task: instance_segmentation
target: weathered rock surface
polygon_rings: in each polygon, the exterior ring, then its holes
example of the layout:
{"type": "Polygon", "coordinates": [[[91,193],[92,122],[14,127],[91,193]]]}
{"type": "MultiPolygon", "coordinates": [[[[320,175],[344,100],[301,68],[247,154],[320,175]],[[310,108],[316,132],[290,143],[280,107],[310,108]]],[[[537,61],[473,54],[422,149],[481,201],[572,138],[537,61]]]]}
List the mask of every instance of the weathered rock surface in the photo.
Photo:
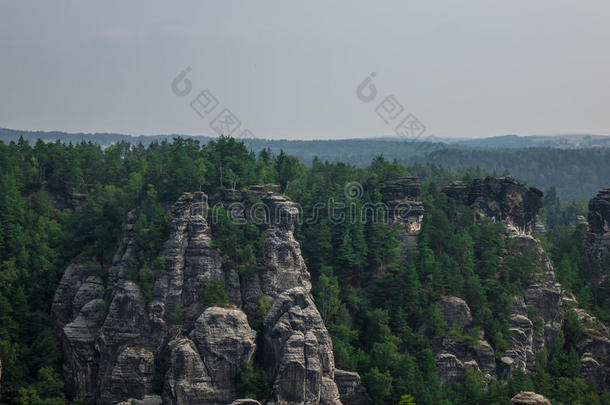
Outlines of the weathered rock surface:
{"type": "Polygon", "coordinates": [[[163,402],[161,397],[156,395],[152,395],[148,396],[143,397],[145,398],[140,399],[130,398],[126,401],[120,402],[116,405],[162,405],[163,402]]]}
{"type": "MultiPolygon", "coordinates": [[[[55,293],[51,311],[56,324],[61,330],[68,322],[74,318],[74,313],[73,302],[77,293],[82,285],[89,276],[93,274],[94,268],[99,265],[93,259],[85,257],[81,257],[68,266],[64,272],[63,276],[55,293]]],[[[81,302],[80,307],[84,306],[81,302]]]]}
{"type": "Polygon", "coordinates": [[[542,192],[534,187],[527,187],[511,177],[487,177],[483,179],[475,179],[470,186],[460,182],[456,182],[444,188],[443,192],[461,204],[475,206],[478,212],[492,219],[503,222],[513,231],[520,234],[531,234],[534,230],[538,211],[542,205],[542,192]]]}
{"type": "Polygon", "coordinates": [[[521,392],[515,396],[511,400],[511,404],[518,405],[551,405],[550,401],[543,396],[532,392],[521,392]]]}
{"type": "MultiPolygon", "coordinates": [[[[463,378],[467,366],[483,372],[489,378],[496,375],[496,366],[494,350],[484,338],[482,331],[477,339],[470,344],[458,343],[451,338],[432,339],[431,346],[437,355],[436,360],[439,377],[442,382],[455,382],[463,378]]],[[[465,334],[471,334],[472,320],[470,308],[464,300],[458,297],[450,296],[443,298],[436,303],[436,307],[442,314],[449,327],[465,334]]],[[[427,326],[422,331],[427,331],[427,326]]]]}
{"type": "Polygon", "coordinates": [[[336,388],[328,387],[324,391],[322,382],[327,379],[330,386],[334,385],[334,359],[332,353],[332,343],[310,294],[304,289],[298,287],[287,291],[276,299],[265,320],[263,337],[264,345],[265,367],[274,380],[273,402],[277,404],[292,403],[319,403],[338,404],[338,392],[336,388]]]}
{"type": "Polygon", "coordinates": [[[437,370],[441,383],[453,383],[459,381],[464,377],[465,369],[464,363],[458,359],[455,355],[445,352],[441,352],[436,356],[436,360],[437,370]]]}
{"type": "Polygon", "coordinates": [[[588,210],[589,208],[588,218],[587,222],[589,227],[585,242],[585,253],[591,257],[600,260],[610,249],[610,188],[604,188],[596,196],[589,201],[588,210]]]}
{"type": "Polygon", "coordinates": [[[514,367],[519,369],[525,372],[532,369],[535,358],[533,344],[533,323],[528,317],[523,315],[513,314],[510,321],[511,343],[510,349],[505,352],[505,356],[511,358],[514,363],[514,367]]]}
{"type": "Polygon", "coordinates": [[[340,397],[341,402],[345,405],[349,404],[352,405],[364,405],[371,404],[371,400],[361,383],[360,377],[358,373],[335,369],[335,374],[334,378],[340,397]]]}
{"type": "Polygon", "coordinates": [[[467,327],[471,325],[472,321],[472,317],[470,309],[466,302],[462,299],[458,297],[446,297],[437,302],[437,307],[443,315],[448,325],[452,326],[467,327]]]}
{"type": "Polygon", "coordinates": [[[163,391],[163,402],[167,404],[218,404],[217,397],[213,384],[212,379],[207,370],[201,357],[192,341],[186,338],[178,337],[168,344],[169,357],[170,361],[168,370],[165,374],[165,379],[163,391]]]}
{"type": "Polygon", "coordinates": [[[436,360],[439,377],[442,382],[454,382],[460,380],[464,375],[466,367],[470,366],[490,378],[497,374],[497,368],[494,350],[486,340],[482,338],[472,344],[457,343],[453,339],[445,338],[441,340],[432,342],[432,348],[437,353],[436,360]]]}
{"type": "Polygon", "coordinates": [[[421,228],[421,226],[425,212],[423,204],[420,197],[421,187],[418,179],[414,177],[403,177],[395,180],[382,190],[382,201],[386,206],[388,218],[390,223],[394,223],[402,225],[404,231],[401,236],[401,246],[408,248],[415,248],[417,245],[417,234],[421,228]]]}
{"type": "Polygon", "coordinates": [[[252,399],[239,399],[234,401],[229,405],[260,405],[260,402],[257,401],[252,399]]]}
{"type": "Polygon", "coordinates": [[[255,349],[255,333],[248,324],[246,315],[241,310],[212,307],[205,310],[197,320],[194,328],[190,335],[192,341],[194,341],[209,373],[212,377],[215,386],[219,391],[219,397],[227,400],[235,398],[238,394],[235,390],[235,381],[239,368],[244,366],[252,359],[255,349]]]}
{"type": "MultiPolygon", "coordinates": [[[[199,297],[206,287],[209,280],[213,278],[225,281],[225,275],[222,269],[219,252],[211,245],[211,231],[207,223],[206,217],[207,209],[206,205],[207,197],[201,192],[191,194],[183,194],[173,206],[171,212],[170,236],[164,245],[162,255],[166,260],[166,265],[161,275],[155,282],[153,299],[149,306],[152,311],[151,316],[153,323],[160,325],[165,324],[170,314],[178,308],[185,309],[192,305],[197,305],[199,297]]],[[[196,311],[191,315],[198,316],[196,311]]],[[[191,317],[188,321],[195,321],[191,317]]]]}
{"type": "Polygon", "coordinates": [[[534,228],[533,233],[535,235],[543,234],[547,232],[545,225],[540,221],[537,221],[534,228]]]}
{"type": "MultiPolygon", "coordinates": [[[[528,373],[533,371],[536,354],[544,347],[554,341],[563,326],[567,311],[575,311],[585,326],[585,337],[577,346],[584,375],[596,378],[603,386],[610,372],[610,334],[608,328],[584,310],[579,308],[575,297],[565,292],[556,280],[553,267],[541,244],[531,236],[535,226],[541,193],[535,189],[525,187],[511,178],[497,178],[475,179],[471,186],[461,182],[456,182],[444,188],[444,192],[458,203],[473,206],[478,214],[504,222],[508,228],[508,236],[512,237],[519,249],[533,251],[536,266],[541,271],[525,289],[523,296],[515,296],[510,321],[511,340],[509,348],[495,364],[496,377],[506,379],[518,369],[528,373]]],[[[491,369],[491,365],[484,366],[465,345],[446,340],[432,344],[436,352],[439,375],[444,382],[459,380],[467,365],[478,366],[482,371],[491,369]]],[[[585,250],[598,259],[607,248],[610,189],[604,189],[590,203],[589,232],[585,250]]],[[[468,319],[458,300],[454,299],[454,310],[445,301],[438,304],[449,324],[462,317],[468,319]]],[[[540,399],[527,393],[516,399],[523,401],[540,399]]]]}
{"type": "Polygon", "coordinates": [[[357,404],[371,403],[356,373],[340,379],[341,391],[337,385],[331,339],[310,294],[311,282],[298,242],[294,239],[293,227],[298,211],[296,205],[284,197],[269,191],[270,187],[254,187],[244,192],[231,190],[224,193],[222,205],[233,205],[230,211],[234,219],[249,219],[265,230],[264,260],[265,268],[251,278],[244,279],[235,272],[223,270],[219,252],[212,244],[211,231],[207,221],[207,197],[202,193],[185,193],[171,208],[170,234],[160,254],[167,264],[156,276],[152,290],[146,293],[138,283],[128,279],[128,265],[136,247],[132,234],[136,211],[130,212],[125,233],[105,277],[101,278],[101,267],[83,256],[67,268],[55,295],[52,312],[63,342],[65,379],[68,390],[88,403],[107,404],[125,403],[152,404],[260,404],[255,400],[241,399],[237,387],[237,371],[252,361],[256,350],[260,351],[266,376],[274,385],[265,398],[267,404],[341,404],[342,397],[357,404]],[[230,307],[203,307],[200,297],[212,278],[226,283],[230,307]],[[248,324],[248,316],[254,317],[263,295],[274,302],[264,321],[258,348],[256,334],[248,324]]]}
{"type": "Polygon", "coordinates": [[[583,377],[588,378],[592,378],[597,381],[598,384],[603,384],[605,380],[606,374],[603,366],[594,358],[593,354],[587,352],[582,355],[581,360],[581,370],[583,377]]]}

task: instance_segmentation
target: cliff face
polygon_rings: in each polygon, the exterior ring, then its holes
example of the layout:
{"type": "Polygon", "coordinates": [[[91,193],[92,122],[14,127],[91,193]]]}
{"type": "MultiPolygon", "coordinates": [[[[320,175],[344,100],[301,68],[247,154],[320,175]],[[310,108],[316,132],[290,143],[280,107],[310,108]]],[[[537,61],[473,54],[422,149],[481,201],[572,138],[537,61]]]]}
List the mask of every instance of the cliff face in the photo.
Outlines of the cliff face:
{"type": "MultiPolygon", "coordinates": [[[[552,264],[538,241],[531,236],[535,227],[538,211],[541,206],[541,192],[520,184],[511,178],[489,178],[475,180],[471,186],[457,181],[442,190],[457,203],[473,206],[477,214],[504,222],[508,228],[508,236],[524,249],[534,249],[537,268],[542,270],[525,289],[523,295],[514,296],[510,324],[511,336],[508,349],[500,359],[496,361],[494,352],[483,334],[473,348],[447,339],[435,343],[439,376],[442,382],[453,382],[463,377],[467,365],[482,371],[487,375],[505,379],[518,369],[528,373],[532,372],[537,353],[556,338],[564,323],[566,312],[572,309],[586,325],[599,325],[585,331],[586,337],[578,346],[584,375],[602,380],[610,375],[607,357],[610,352],[610,342],[607,328],[585,311],[579,308],[575,298],[565,293],[556,280],[552,264]]],[[[438,303],[437,307],[450,325],[459,320],[466,331],[470,324],[470,307],[458,297],[446,297],[438,303]]],[[[603,191],[589,205],[593,207],[594,225],[590,228],[596,231],[594,240],[599,241],[608,235],[608,194],[603,191]]]]}
{"type": "Polygon", "coordinates": [[[526,187],[511,177],[487,177],[483,179],[475,179],[471,185],[467,185],[461,182],[456,182],[444,188],[443,192],[461,204],[474,206],[479,213],[494,220],[504,222],[515,234],[531,234],[535,228],[538,211],[542,205],[542,192],[534,187],[526,187]]]}
{"type": "Polygon", "coordinates": [[[390,223],[398,224],[402,226],[404,231],[401,235],[401,246],[408,248],[413,248],[417,247],[417,234],[421,228],[421,226],[425,212],[423,204],[420,198],[421,187],[418,179],[414,177],[403,177],[395,180],[382,190],[382,200],[387,208],[387,214],[390,223]]]}
{"type": "Polygon", "coordinates": [[[588,210],[589,208],[588,221],[589,227],[585,243],[585,253],[589,256],[598,260],[602,258],[604,254],[610,250],[610,188],[604,188],[596,196],[589,201],[588,210]]]}
{"type": "MultiPolygon", "coordinates": [[[[431,343],[436,356],[436,361],[439,377],[442,383],[459,381],[464,377],[467,366],[483,372],[488,377],[507,379],[518,369],[526,373],[533,373],[536,356],[544,347],[552,343],[564,326],[567,311],[574,310],[586,327],[583,340],[576,347],[581,360],[581,366],[584,377],[593,377],[602,384],[607,384],[606,380],[610,374],[610,334],[607,328],[583,309],[578,308],[578,304],[574,297],[564,292],[556,281],[551,263],[537,241],[530,238],[522,238],[521,243],[533,245],[538,251],[539,267],[544,270],[533,283],[525,288],[524,294],[514,296],[512,306],[509,347],[499,359],[483,333],[471,344],[457,342],[451,338],[432,339],[431,343]]],[[[472,329],[472,319],[470,309],[465,301],[457,297],[445,297],[436,304],[438,309],[444,317],[448,325],[457,326],[465,331],[472,329]]]]}
{"type": "Polygon", "coordinates": [[[206,196],[202,193],[186,193],[172,206],[170,233],[161,253],[166,265],[156,277],[151,298],[147,300],[140,285],[128,279],[128,263],[134,247],[131,231],[133,225],[128,225],[122,242],[105,277],[91,259],[81,258],[67,268],[54,298],[52,312],[61,336],[65,360],[64,371],[67,389],[88,403],[115,404],[123,401],[139,403],[198,404],[258,403],[251,400],[238,400],[237,371],[254,359],[255,353],[263,360],[266,378],[271,382],[270,390],[262,402],[269,404],[317,404],[366,403],[370,401],[356,374],[335,370],[331,339],[310,294],[311,285],[308,272],[293,234],[293,223],[298,212],[294,204],[282,196],[258,188],[245,193],[227,192],[220,203],[228,207],[238,202],[246,209],[234,213],[235,217],[245,217],[265,228],[264,269],[249,279],[241,278],[236,272],[223,270],[219,253],[213,245],[207,219],[206,196]],[[231,306],[205,308],[200,298],[212,279],[224,280],[231,306]],[[250,327],[263,296],[272,301],[271,308],[265,317],[259,335],[250,327]],[[253,202],[255,198],[263,202],[253,210],[253,202]]]}

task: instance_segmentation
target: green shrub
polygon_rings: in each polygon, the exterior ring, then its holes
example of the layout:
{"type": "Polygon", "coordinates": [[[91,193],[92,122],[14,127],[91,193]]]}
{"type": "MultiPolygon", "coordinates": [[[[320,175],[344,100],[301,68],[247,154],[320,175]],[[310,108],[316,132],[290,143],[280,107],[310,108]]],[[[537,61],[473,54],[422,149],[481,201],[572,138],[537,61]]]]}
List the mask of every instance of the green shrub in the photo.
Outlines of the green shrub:
{"type": "Polygon", "coordinates": [[[205,307],[218,306],[226,306],[228,303],[228,299],[225,282],[216,278],[210,278],[199,300],[204,304],[205,307]]]}

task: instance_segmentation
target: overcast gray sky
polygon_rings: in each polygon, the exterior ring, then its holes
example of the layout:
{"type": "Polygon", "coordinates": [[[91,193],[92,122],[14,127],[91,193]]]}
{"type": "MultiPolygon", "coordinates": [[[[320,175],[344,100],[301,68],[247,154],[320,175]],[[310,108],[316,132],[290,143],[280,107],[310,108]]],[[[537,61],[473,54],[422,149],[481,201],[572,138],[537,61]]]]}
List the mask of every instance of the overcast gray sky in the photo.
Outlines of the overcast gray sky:
{"type": "Polygon", "coordinates": [[[610,1],[590,1],[344,1],[191,1],[175,4],[165,1],[0,1],[0,127],[24,129],[143,134],[175,133],[215,135],[209,124],[220,108],[229,108],[242,123],[238,131],[248,128],[259,138],[340,138],[391,135],[394,129],[375,113],[376,106],[387,96],[393,95],[404,107],[404,114],[414,114],[426,127],[427,133],[442,137],[481,137],[507,134],[564,133],[610,133],[610,1]],[[203,119],[189,105],[204,88],[216,97],[220,105],[203,119]],[[377,98],[368,104],[356,97],[356,88],[373,71],[377,98]],[[187,96],[176,96],[171,89],[171,81],[188,66],[192,90],[187,96]]]}

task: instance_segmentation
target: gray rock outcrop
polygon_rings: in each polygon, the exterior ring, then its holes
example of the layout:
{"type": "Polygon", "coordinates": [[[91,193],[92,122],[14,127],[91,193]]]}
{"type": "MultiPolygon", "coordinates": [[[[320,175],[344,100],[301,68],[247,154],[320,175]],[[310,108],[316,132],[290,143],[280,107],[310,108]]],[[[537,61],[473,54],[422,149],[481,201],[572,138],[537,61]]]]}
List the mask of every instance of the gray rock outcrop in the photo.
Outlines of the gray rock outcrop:
{"type": "MultiPolygon", "coordinates": [[[[515,296],[510,321],[511,336],[508,349],[499,360],[483,365],[466,345],[447,340],[434,344],[439,375],[444,382],[458,380],[468,364],[479,367],[481,371],[492,370],[495,362],[495,373],[498,378],[505,379],[518,369],[528,373],[533,371],[536,356],[539,351],[554,340],[562,329],[567,311],[574,309],[585,325],[597,325],[592,329],[585,329],[585,337],[577,346],[581,359],[582,369],[585,374],[602,381],[610,374],[607,358],[610,351],[609,330],[585,311],[579,308],[576,299],[563,291],[555,276],[553,267],[540,242],[532,237],[542,194],[539,190],[526,187],[510,177],[498,178],[488,177],[484,179],[475,179],[471,185],[460,182],[456,182],[444,188],[443,192],[460,204],[473,206],[478,215],[501,221],[507,225],[507,236],[512,238],[520,250],[532,252],[536,267],[540,270],[526,287],[523,296],[515,296]]],[[[608,236],[608,221],[610,217],[610,189],[601,191],[590,203],[589,232],[586,247],[588,252],[596,252],[602,249],[608,236]]],[[[458,319],[468,320],[467,312],[463,308],[467,304],[458,298],[449,297],[436,304],[451,326],[458,319]]],[[[468,325],[457,322],[463,328],[468,325]]],[[[596,253],[594,257],[601,257],[596,253]]]]}
{"type": "Polygon", "coordinates": [[[460,182],[455,182],[443,188],[443,192],[460,204],[474,206],[479,213],[491,219],[504,222],[511,230],[518,234],[530,234],[534,231],[538,212],[542,205],[542,192],[534,187],[527,187],[511,177],[487,177],[483,179],[475,179],[471,185],[460,182]]]}
{"type": "Polygon", "coordinates": [[[606,253],[610,250],[610,188],[604,188],[596,196],[589,201],[588,207],[589,211],[587,220],[589,228],[587,234],[585,242],[585,254],[600,261],[606,253]]]}
{"type": "Polygon", "coordinates": [[[390,223],[399,224],[403,229],[401,236],[401,246],[405,248],[417,248],[417,235],[421,227],[425,212],[423,204],[420,197],[421,189],[419,181],[416,177],[403,177],[396,179],[382,190],[382,201],[386,209],[386,214],[390,223]]]}
{"type": "Polygon", "coordinates": [[[261,361],[260,370],[271,383],[270,389],[260,401],[267,404],[317,404],[340,405],[342,396],[347,402],[353,398],[363,405],[371,402],[357,375],[337,380],[330,337],[310,294],[310,277],[292,230],[298,211],[296,205],[284,197],[269,191],[269,187],[254,187],[249,190],[225,192],[221,204],[234,206],[230,211],[233,219],[247,219],[264,229],[264,268],[252,277],[244,278],[235,271],[223,269],[220,253],[213,245],[208,218],[207,197],[202,193],[187,193],[181,196],[171,208],[170,231],[160,254],[166,266],[157,271],[152,289],[145,292],[139,283],[130,279],[128,269],[136,247],[132,233],[137,211],[130,212],[123,237],[105,276],[99,264],[83,256],[67,267],[54,297],[52,313],[62,340],[66,386],[71,394],[93,404],[137,403],[142,404],[260,404],[255,400],[241,399],[237,384],[238,371],[251,362],[259,350],[261,361]],[[225,307],[205,307],[200,297],[213,278],[225,284],[230,304],[225,307]],[[271,309],[262,323],[259,339],[250,325],[263,297],[272,301],[271,309]],[[233,210],[235,204],[241,205],[241,210],[233,210]]]}
{"type": "Polygon", "coordinates": [[[436,361],[437,369],[441,383],[453,383],[461,380],[464,376],[465,370],[465,364],[454,355],[450,353],[444,352],[440,352],[436,357],[436,361]]]}
{"type": "Polygon", "coordinates": [[[249,325],[245,314],[242,310],[214,307],[206,309],[197,320],[189,338],[195,343],[200,355],[204,360],[207,371],[213,378],[218,396],[224,400],[228,401],[235,398],[238,394],[235,389],[235,381],[239,368],[245,365],[252,359],[256,347],[255,342],[256,335],[249,325]]]}
{"type": "Polygon", "coordinates": [[[436,305],[443,315],[448,325],[452,326],[467,327],[471,325],[472,321],[472,317],[470,309],[466,302],[462,299],[458,297],[444,297],[436,305]]]}
{"type": "Polygon", "coordinates": [[[287,291],[276,299],[265,320],[263,337],[264,345],[265,367],[274,378],[273,403],[277,404],[290,403],[318,403],[339,404],[338,393],[333,381],[334,375],[334,359],[332,355],[332,342],[311,297],[305,289],[298,287],[287,291]],[[331,387],[326,390],[322,390],[323,383],[326,379],[331,387]]]}
{"type": "Polygon", "coordinates": [[[341,402],[346,405],[348,404],[353,405],[366,405],[371,404],[371,400],[361,383],[360,377],[357,373],[336,369],[334,378],[339,394],[341,402]]]}
{"type": "Polygon", "coordinates": [[[542,395],[530,392],[523,391],[516,395],[511,399],[511,404],[516,405],[551,405],[550,401],[542,395]]]}

